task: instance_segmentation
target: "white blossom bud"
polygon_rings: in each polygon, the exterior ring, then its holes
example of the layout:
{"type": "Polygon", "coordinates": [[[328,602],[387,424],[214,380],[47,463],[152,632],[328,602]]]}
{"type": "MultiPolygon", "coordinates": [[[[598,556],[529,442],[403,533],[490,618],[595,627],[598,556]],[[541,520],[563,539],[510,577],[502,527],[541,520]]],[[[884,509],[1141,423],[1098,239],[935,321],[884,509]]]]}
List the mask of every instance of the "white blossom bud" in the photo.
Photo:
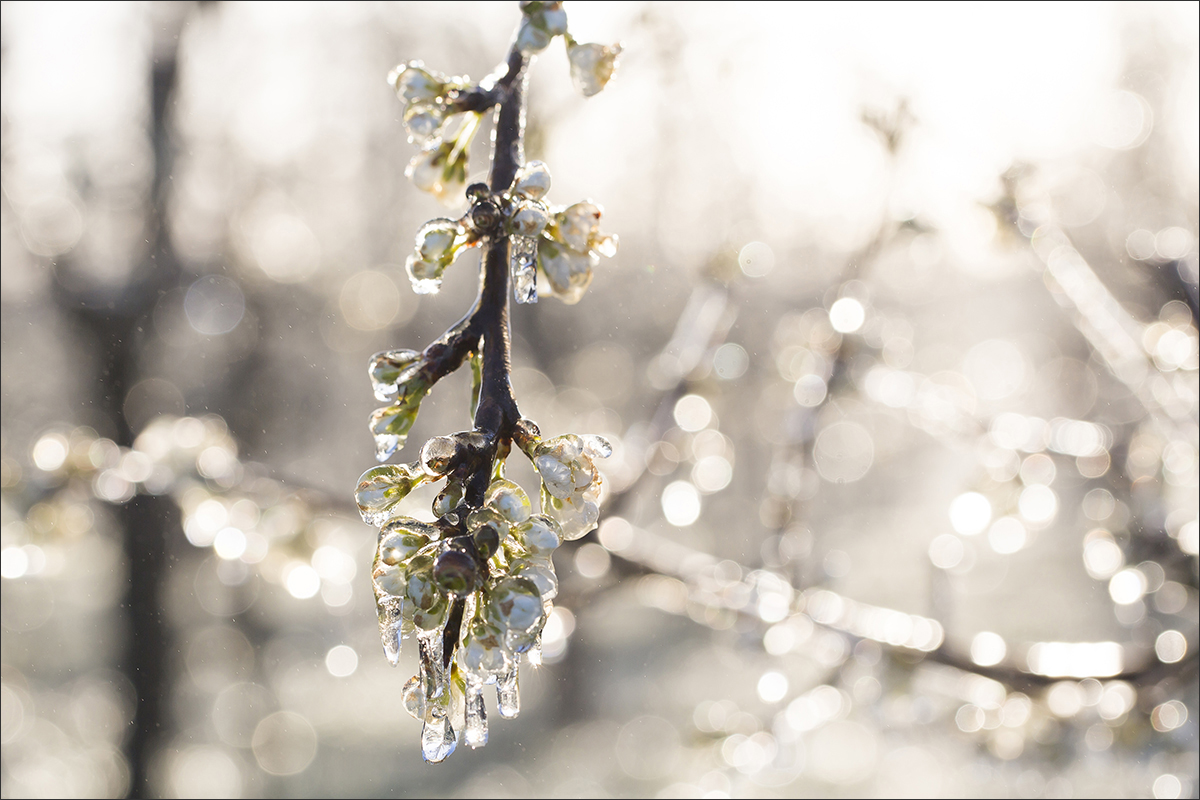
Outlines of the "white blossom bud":
{"type": "Polygon", "coordinates": [[[618,44],[607,46],[590,43],[588,44],[576,44],[568,47],[568,54],[571,66],[571,77],[577,89],[587,98],[602,91],[613,76],[622,47],[618,44]]]}
{"type": "Polygon", "coordinates": [[[529,237],[539,237],[550,221],[545,211],[531,204],[520,209],[514,216],[511,223],[512,232],[518,234],[529,237]]]}
{"type": "Polygon", "coordinates": [[[535,160],[526,163],[520,168],[515,176],[512,189],[513,193],[530,200],[541,200],[548,192],[551,186],[551,175],[547,166],[543,161],[535,160]]]}
{"type": "Polygon", "coordinates": [[[547,47],[552,39],[552,34],[535,26],[529,17],[524,17],[521,22],[516,41],[516,46],[521,52],[529,54],[539,52],[547,47]]]}

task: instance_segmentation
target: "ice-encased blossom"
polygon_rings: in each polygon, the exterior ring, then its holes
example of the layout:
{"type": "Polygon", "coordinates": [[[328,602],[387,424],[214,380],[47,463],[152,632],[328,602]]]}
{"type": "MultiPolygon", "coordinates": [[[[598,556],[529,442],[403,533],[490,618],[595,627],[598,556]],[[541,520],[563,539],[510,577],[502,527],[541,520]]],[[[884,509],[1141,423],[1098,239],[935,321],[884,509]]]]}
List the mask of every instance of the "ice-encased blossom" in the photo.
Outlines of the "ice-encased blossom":
{"type": "Polygon", "coordinates": [[[379,352],[373,355],[368,363],[368,372],[376,399],[385,402],[391,402],[406,396],[409,382],[419,378],[418,372],[424,363],[419,352],[405,349],[399,349],[379,352]]]}
{"type": "Polygon", "coordinates": [[[603,210],[595,203],[584,201],[565,208],[557,212],[539,241],[538,261],[551,293],[569,304],[577,303],[592,281],[594,268],[602,255],[608,257],[615,255],[618,242],[616,235],[602,233],[598,227],[603,210]]]}
{"type": "Polygon", "coordinates": [[[394,507],[417,486],[429,479],[416,464],[400,464],[398,465],[380,465],[367,470],[360,477],[355,493],[356,502],[363,520],[369,524],[383,527],[394,515],[394,507]]]}
{"type": "Polygon", "coordinates": [[[436,143],[446,124],[456,114],[451,104],[456,93],[469,87],[471,81],[466,77],[449,77],[438,72],[426,69],[420,61],[413,61],[395,67],[389,75],[389,82],[397,92],[397,96],[405,103],[404,124],[410,135],[410,140],[419,144],[436,143]]]}
{"type": "Polygon", "coordinates": [[[388,82],[395,90],[399,98],[407,104],[435,100],[446,92],[447,82],[444,76],[425,69],[423,62],[414,60],[397,66],[388,74],[388,82]]]}
{"type": "Polygon", "coordinates": [[[512,184],[511,193],[519,197],[529,200],[542,200],[546,195],[551,187],[551,175],[549,169],[545,163],[539,160],[534,160],[525,163],[517,172],[512,184]]]}
{"type": "Polygon", "coordinates": [[[438,538],[438,531],[435,526],[407,517],[398,517],[386,523],[380,530],[378,548],[379,561],[384,565],[395,566],[409,560],[432,540],[438,538]]]}
{"type": "Polygon", "coordinates": [[[539,52],[549,45],[554,36],[565,34],[567,30],[567,17],[561,2],[535,2],[522,3],[523,18],[517,35],[516,46],[521,52],[529,54],[539,52]]]}
{"type": "Polygon", "coordinates": [[[469,625],[459,649],[458,659],[461,666],[468,674],[480,682],[493,682],[497,676],[503,675],[511,668],[512,658],[504,646],[503,630],[482,618],[475,618],[469,625]]]}
{"type": "Polygon", "coordinates": [[[558,587],[558,580],[549,556],[531,556],[527,558],[514,561],[511,566],[512,575],[521,578],[525,578],[535,585],[543,601],[552,600],[557,595],[558,587]]]}
{"type": "Polygon", "coordinates": [[[599,515],[599,503],[602,479],[594,463],[594,458],[607,458],[611,453],[611,445],[601,437],[568,434],[534,444],[530,457],[542,480],[542,512],[558,524],[565,540],[576,540],[597,526],[599,515]]]}
{"type": "Polygon", "coordinates": [[[449,116],[446,107],[434,102],[420,102],[410,104],[404,114],[404,124],[410,135],[410,141],[423,145],[437,138],[441,132],[444,124],[449,116]]]}
{"type": "Polygon", "coordinates": [[[569,41],[568,48],[571,77],[577,89],[586,97],[593,96],[603,90],[614,74],[622,48],[619,43],[608,46],[592,43],[579,44],[569,41]]]}
{"type": "Polygon", "coordinates": [[[547,556],[560,546],[563,540],[561,528],[555,520],[543,514],[530,516],[525,522],[519,524],[514,527],[514,536],[526,551],[535,555],[543,555],[547,556]]]}
{"type": "Polygon", "coordinates": [[[454,262],[458,254],[468,242],[467,233],[459,221],[438,217],[423,224],[415,237],[415,249],[406,262],[406,269],[414,291],[419,294],[431,294],[439,291],[445,269],[454,262]]]}
{"type": "Polygon", "coordinates": [[[535,201],[529,201],[521,206],[512,217],[509,223],[509,229],[511,233],[527,237],[539,237],[546,228],[550,221],[547,211],[543,205],[535,201]]]}
{"type": "Polygon", "coordinates": [[[508,523],[517,524],[525,522],[532,512],[532,507],[528,496],[522,488],[514,482],[504,479],[497,479],[490,484],[485,497],[485,503],[486,507],[493,510],[508,523]]]}
{"type": "Polygon", "coordinates": [[[495,584],[488,593],[485,616],[498,627],[507,632],[528,633],[534,630],[542,621],[545,613],[541,597],[536,585],[528,579],[516,577],[507,577],[495,584]]]}
{"type": "Polygon", "coordinates": [[[456,147],[456,142],[435,140],[412,158],[405,173],[416,188],[434,195],[445,206],[455,206],[461,203],[465,195],[468,155],[466,146],[456,147]]]}
{"type": "Polygon", "coordinates": [[[380,461],[385,461],[404,445],[418,413],[420,404],[429,388],[429,384],[424,380],[415,377],[405,385],[405,390],[392,405],[375,410],[369,417],[368,424],[376,445],[376,458],[380,461]]]}
{"type": "Polygon", "coordinates": [[[580,300],[593,279],[593,271],[599,260],[594,253],[580,253],[560,244],[543,239],[539,241],[538,254],[538,261],[549,288],[549,293],[559,298],[568,304],[575,304],[580,300]]]}

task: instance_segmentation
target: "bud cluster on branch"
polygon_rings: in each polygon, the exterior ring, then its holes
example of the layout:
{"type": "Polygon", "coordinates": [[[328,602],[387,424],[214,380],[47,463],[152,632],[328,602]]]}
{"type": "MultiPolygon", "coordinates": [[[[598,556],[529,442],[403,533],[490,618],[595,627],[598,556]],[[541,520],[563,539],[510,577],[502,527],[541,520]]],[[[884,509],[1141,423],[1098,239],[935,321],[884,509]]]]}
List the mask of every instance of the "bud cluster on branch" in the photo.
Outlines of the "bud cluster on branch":
{"type": "Polygon", "coordinates": [[[420,672],[403,687],[404,707],[423,723],[422,754],[429,763],[445,760],[462,738],[474,748],[486,743],[488,733],[483,688],[495,684],[500,714],[508,719],[519,713],[518,672],[521,658],[540,664],[540,637],[559,587],[550,555],[565,540],[576,540],[597,527],[604,482],[595,462],[612,454],[608,442],[597,436],[565,435],[543,439],[536,424],[520,416],[510,383],[509,283],[516,303],[536,303],[539,291],[576,304],[588,288],[600,256],[615,256],[617,237],[600,232],[601,207],[589,200],[566,206],[549,206],[550,170],[541,161],[524,162],[522,145],[526,70],[533,56],[561,35],[566,42],[574,82],[586,97],[599,92],[612,76],[621,47],[578,43],[568,34],[566,15],[560,2],[521,2],[523,16],[507,60],[478,85],[466,77],[447,77],[414,60],[394,68],[388,79],[405,106],[404,121],[410,140],[421,148],[405,172],[414,185],[451,207],[470,201],[462,217],[432,219],[420,228],[405,267],[416,293],[437,293],[445,271],[468,248],[484,250],[479,298],[467,315],[422,351],[395,349],[373,355],[368,370],[376,398],[387,404],[372,413],[369,423],[381,463],[404,447],[422,402],[437,381],[469,362],[472,370],[472,429],[427,440],[416,462],[375,466],[361,475],[355,496],[363,520],[380,529],[372,571],[383,648],[392,665],[398,664],[403,638],[418,639],[420,672]],[[466,185],[470,145],[487,110],[497,108],[489,184],[466,185]],[[505,463],[515,444],[541,477],[539,514],[522,487],[505,478],[505,463]],[[402,513],[401,502],[417,485],[445,481],[432,506],[435,522],[424,522],[402,513]]]}

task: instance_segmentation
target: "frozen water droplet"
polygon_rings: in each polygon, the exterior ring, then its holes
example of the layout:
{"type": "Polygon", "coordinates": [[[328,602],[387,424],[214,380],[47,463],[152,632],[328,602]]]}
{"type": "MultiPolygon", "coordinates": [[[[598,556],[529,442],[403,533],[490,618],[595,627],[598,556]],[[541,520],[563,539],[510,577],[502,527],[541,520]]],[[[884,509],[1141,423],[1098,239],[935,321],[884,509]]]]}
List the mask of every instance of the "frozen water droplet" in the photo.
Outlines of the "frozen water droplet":
{"type": "Polygon", "coordinates": [[[510,237],[510,268],[515,302],[520,304],[537,303],[537,292],[536,267],[537,238],[515,234],[510,237]]]}
{"type": "Polygon", "coordinates": [[[585,435],[580,438],[583,440],[584,450],[588,455],[594,458],[609,458],[612,454],[612,445],[603,437],[596,435],[585,435]]]}
{"type": "Polygon", "coordinates": [[[368,371],[375,395],[380,401],[389,402],[393,401],[398,397],[399,387],[410,380],[420,369],[424,363],[419,352],[411,350],[393,350],[376,353],[369,362],[368,371]]]}
{"type": "Polygon", "coordinates": [[[415,465],[382,465],[367,470],[360,477],[355,492],[355,499],[363,520],[372,526],[383,527],[391,518],[393,509],[414,487],[428,479],[415,465]]]}
{"type": "Polygon", "coordinates": [[[425,761],[431,763],[441,762],[454,752],[457,742],[456,735],[445,710],[441,707],[436,705],[430,707],[422,729],[422,754],[425,761]]]}
{"type": "Polygon", "coordinates": [[[424,689],[425,698],[427,702],[440,698],[445,693],[446,685],[446,676],[443,661],[443,641],[441,629],[437,629],[418,632],[419,658],[420,673],[424,689]]]}
{"type": "Polygon", "coordinates": [[[398,436],[390,434],[375,434],[374,438],[376,450],[376,459],[381,462],[385,461],[393,455],[399,448],[405,437],[398,436]]]}
{"type": "Polygon", "coordinates": [[[425,700],[420,676],[411,676],[402,688],[402,700],[406,711],[415,719],[423,721],[425,717],[425,700]]]}
{"type": "Polygon", "coordinates": [[[483,684],[469,683],[466,692],[465,740],[473,749],[487,744],[488,735],[487,718],[483,695],[483,684]]]}
{"type": "Polygon", "coordinates": [[[403,629],[403,598],[386,596],[379,599],[378,614],[381,640],[387,659],[392,666],[397,666],[400,657],[403,629]]]}
{"type": "Polygon", "coordinates": [[[510,671],[499,679],[497,683],[497,696],[498,710],[503,718],[512,719],[518,716],[520,709],[518,678],[518,666],[515,661],[510,671]]]}

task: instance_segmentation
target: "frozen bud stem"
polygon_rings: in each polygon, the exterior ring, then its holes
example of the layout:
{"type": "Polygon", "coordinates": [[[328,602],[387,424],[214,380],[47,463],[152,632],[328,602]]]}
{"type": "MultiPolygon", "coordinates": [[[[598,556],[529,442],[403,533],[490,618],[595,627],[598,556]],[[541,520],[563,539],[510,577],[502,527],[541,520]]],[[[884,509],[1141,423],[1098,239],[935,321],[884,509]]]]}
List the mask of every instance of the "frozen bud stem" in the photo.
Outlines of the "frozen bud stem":
{"type": "Polygon", "coordinates": [[[439,73],[414,60],[397,66],[387,78],[404,107],[403,122],[410,142],[420,148],[405,172],[416,187],[463,213],[429,220],[418,232],[405,266],[415,293],[436,294],[447,270],[468,249],[483,251],[480,295],[468,314],[422,351],[399,349],[376,353],[367,365],[372,387],[382,406],[369,419],[379,461],[386,461],[404,446],[424,398],[439,380],[469,361],[472,371],[472,429],[427,440],[414,463],[377,465],[363,473],[354,495],[364,521],[380,529],[371,572],[385,657],[395,666],[405,637],[418,641],[419,673],[402,686],[404,707],[423,724],[421,750],[426,762],[442,762],[463,738],[473,748],[489,739],[483,689],[494,685],[501,717],[512,718],[519,712],[519,669],[523,654],[532,664],[540,663],[540,637],[559,587],[550,556],[563,541],[580,538],[597,525],[604,481],[595,461],[611,454],[609,443],[598,437],[569,434],[543,440],[536,424],[521,417],[510,383],[509,291],[517,303],[534,303],[540,291],[575,304],[587,289],[600,258],[615,255],[617,237],[600,232],[601,208],[590,200],[560,207],[548,204],[552,173],[542,161],[523,162],[524,95],[531,56],[562,36],[570,59],[572,80],[587,97],[599,92],[612,77],[620,47],[577,43],[570,34],[562,2],[521,1],[522,16],[507,59],[483,82],[439,73]],[[489,109],[496,109],[489,183],[466,184],[470,146],[489,109]],[[515,446],[534,466],[541,478],[539,514],[525,489],[505,477],[505,462],[515,446]],[[406,515],[403,500],[418,485],[444,481],[432,505],[437,522],[425,523],[406,515]]]}

